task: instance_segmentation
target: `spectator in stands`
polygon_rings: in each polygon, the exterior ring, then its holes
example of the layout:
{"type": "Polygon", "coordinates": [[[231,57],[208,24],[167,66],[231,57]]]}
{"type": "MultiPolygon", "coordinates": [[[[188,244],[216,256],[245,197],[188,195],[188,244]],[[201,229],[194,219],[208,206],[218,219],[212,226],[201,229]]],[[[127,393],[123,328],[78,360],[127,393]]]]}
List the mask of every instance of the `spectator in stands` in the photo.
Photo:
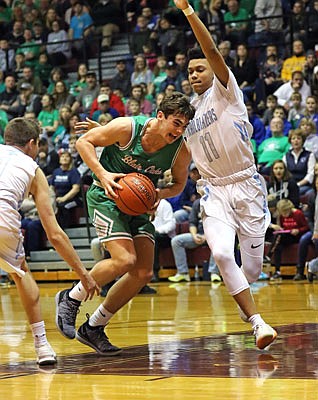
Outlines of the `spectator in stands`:
{"type": "Polygon", "coordinates": [[[50,62],[52,66],[57,66],[64,65],[71,57],[71,49],[67,33],[64,29],[62,29],[58,20],[54,20],[51,25],[52,30],[48,35],[47,41],[48,43],[46,47],[50,62]]]}
{"type": "Polygon", "coordinates": [[[301,196],[308,193],[310,191],[312,191],[312,186],[314,175],[314,167],[316,162],[315,157],[313,153],[309,151],[304,149],[303,144],[304,146],[305,137],[301,129],[290,130],[289,137],[289,141],[291,145],[291,149],[284,155],[283,160],[286,165],[288,170],[292,175],[296,182],[299,188],[299,192],[301,196]]]}
{"type": "Polygon", "coordinates": [[[71,114],[68,121],[68,125],[67,129],[63,130],[62,134],[58,136],[58,141],[56,144],[56,148],[59,149],[68,149],[69,145],[69,140],[74,136],[76,136],[75,126],[80,120],[80,115],[76,113],[71,113],[71,114]]]}
{"type": "Polygon", "coordinates": [[[0,36],[3,37],[6,33],[6,32],[10,31],[10,24],[12,16],[12,8],[3,0],[1,0],[0,3],[0,18],[1,22],[0,27],[0,36]]]}
{"type": "Polygon", "coordinates": [[[82,1],[77,0],[73,3],[72,7],[74,14],[71,19],[68,34],[69,39],[72,40],[72,50],[75,56],[81,59],[84,51],[86,50],[87,39],[89,38],[93,30],[93,21],[89,13],[84,11],[82,1]]]}
{"type": "Polygon", "coordinates": [[[95,32],[98,34],[102,34],[102,50],[107,50],[111,47],[113,39],[114,34],[120,32],[120,28],[122,24],[123,18],[122,12],[118,6],[118,2],[111,0],[106,1],[102,0],[97,0],[99,1],[95,2],[91,9],[91,14],[93,21],[95,32]]]}
{"type": "Polygon", "coordinates": [[[25,57],[23,53],[19,53],[21,54],[15,54],[15,59],[14,66],[15,64],[14,70],[13,72],[17,79],[19,80],[23,78],[23,70],[25,66],[25,57]]]}
{"type": "Polygon", "coordinates": [[[269,126],[270,122],[273,117],[273,114],[274,110],[278,104],[277,98],[276,96],[271,94],[272,95],[268,95],[266,99],[266,107],[263,115],[262,120],[265,126],[265,127],[269,126]]]}
{"type": "Polygon", "coordinates": [[[316,43],[317,45],[318,29],[318,0],[315,0],[311,2],[311,8],[307,15],[307,35],[306,42],[308,46],[309,47],[313,47],[316,43]]]}
{"type": "Polygon", "coordinates": [[[9,47],[9,43],[7,39],[3,36],[0,40],[0,68],[3,72],[12,71],[13,71],[14,67],[14,61],[15,53],[13,49],[9,47]]]}
{"type": "Polygon", "coordinates": [[[86,76],[88,69],[87,71],[87,67],[85,63],[81,63],[78,65],[77,74],[77,80],[71,84],[70,89],[70,94],[74,96],[75,98],[81,92],[83,88],[87,87],[86,76]]]}
{"type": "Polygon", "coordinates": [[[50,7],[49,7],[45,14],[44,19],[45,28],[49,33],[52,29],[52,25],[55,20],[59,21],[61,27],[64,28],[64,26],[63,22],[57,13],[55,8],[56,7],[52,6],[50,7]]]}
{"type": "Polygon", "coordinates": [[[35,75],[39,77],[46,89],[49,85],[50,74],[52,69],[52,65],[49,63],[47,54],[45,53],[41,53],[39,57],[39,60],[36,66],[34,71],[35,75]]]}
{"type": "Polygon", "coordinates": [[[272,137],[264,140],[259,146],[257,150],[257,155],[258,169],[261,174],[265,175],[269,175],[271,165],[276,160],[282,159],[289,149],[290,145],[288,141],[288,137],[285,136],[283,132],[283,120],[278,117],[274,117],[270,123],[270,128],[272,133],[272,137]]]}
{"type": "Polygon", "coordinates": [[[306,216],[307,218],[310,230],[303,234],[299,240],[298,253],[297,272],[293,279],[297,281],[306,279],[304,272],[306,263],[309,246],[314,245],[316,256],[318,253],[318,211],[317,204],[318,175],[315,175],[313,187],[313,191],[308,197],[306,216]]]}
{"type": "Polygon", "coordinates": [[[43,92],[43,85],[39,77],[34,74],[34,70],[29,66],[24,66],[23,71],[23,75],[21,79],[19,79],[17,84],[18,90],[20,90],[23,83],[27,83],[31,85],[33,89],[33,93],[36,94],[41,95],[43,92]]]}
{"type": "Polygon", "coordinates": [[[288,199],[293,202],[296,208],[298,208],[300,200],[299,192],[299,188],[295,180],[287,168],[283,160],[275,160],[272,165],[270,172],[269,179],[267,185],[267,190],[270,197],[277,202],[282,199],[288,199]]]}
{"type": "Polygon", "coordinates": [[[222,38],[223,38],[225,33],[224,28],[224,18],[223,14],[221,10],[222,2],[221,0],[214,0],[210,1],[206,0],[202,0],[200,3],[199,17],[203,23],[207,26],[215,42],[219,43],[222,38]]]}
{"type": "Polygon", "coordinates": [[[160,86],[167,76],[167,72],[166,68],[167,64],[167,58],[164,56],[159,56],[158,55],[156,64],[153,69],[154,77],[153,84],[154,82],[154,93],[155,95],[159,93],[160,91],[160,86]]]}
{"type": "Polygon", "coordinates": [[[163,15],[160,19],[158,29],[153,31],[151,35],[151,38],[153,42],[154,49],[158,49],[157,52],[158,54],[166,56],[168,60],[172,61],[175,57],[175,54],[180,51],[184,51],[185,47],[184,38],[183,32],[177,28],[172,23],[169,15],[163,15]]]}
{"type": "MultiPolygon", "coordinates": [[[[105,82],[101,82],[103,83],[100,86],[99,95],[104,94],[108,96],[109,98],[109,106],[114,109],[116,110],[120,117],[125,115],[125,107],[123,102],[120,97],[113,93],[112,89],[109,83],[105,82]]],[[[95,111],[99,109],[98,102],[98,98],[96,97],[93,102],[91,108],[90,112],[90,116],[92,116],[95,111]]]]}
{"type": "Polygon", "coordinates": [[[50,149],[54,148],[54,144],[52,138],[52,137],[56,130],[58,126],[59,120],[59,112],[55,107],[54,100],[53,96],[49,94],[43,94],[41,101],[42,105],[42,109],[38,115],[36,120],[38,120],[42,130],[42,137],[46,137],[48,141],[50,149]]]}
{"type": "Polygon", "coordinates": [[[185,53],[186,52],[181,52],[176,53],[174,61],[177,68],[178,77],[180,81],[183,79],[188,79],[187,61],[187,57],[185,53]]]}
{"type": "Polygon", "coordinates": [[[189,167],[189,176],[186,184],[183,190],[180,195],[179,201],[180,209],[176,210],[174,213],[175,218],[177,223],[183,222],[188,220],[191,210],[193,204],[196,199],[199,198],[199,195],[196,188],[197,181],[200,179],[200,176],[197,168],[194,163],[191,163],[189,167]]]}
{"type": "Polygon", "coordinates": [[[37,117],[42,108],[41,101],[41,96],[33,92],[33,85],[27,82],[23,82],[20,87],[20,93],[14,103],[8,108],[8,113],[14,117],[22,117],[27,112],[34,112],[35,116],[37,117]]]}
{"type": "Polygon", "coordinates": [[[100,90],[99,85],[97,82],[96,72],[92,71],[87,71],[85,80],[86,78],[87,87],[83,88],[83,90],[77,96],[75,101],[72,106],[72,111],[77,112],[79,111],[83,113],[83,117],[89,116],[93,100],[98,96],[100,90]]]}
{"type": "Polygon", "coordinates": [[[133,86],[139,84],[143,82],[147,84],[147,90],[148,94],[152,94],[154,90],[153,78],[154,78],[153,72],[149,69],[147,63],[145,59],[142,55],[138,55],[135,59],[134,66],[134,70],[131,75],[131,85],[133,86]]]}
{"type": "Polygon", "coordinates": [[[110,100],[108,95],[106,94],[100,94],[97,98],[98,106],[98,110],[94,111],[92,118],[93,121],[98,121],[100,115],[108,113],[112,116],[113,119],[119,117],[119,114],[117,110],[111,107],[110,106],[110,100]]]}
{"type": "Polygon", "coordinates": [[[236,78],[238,84],[243,93],[244,98],[245,102],[253,99],[254,85],[255,80],[258,75],[258,69],[254,59],[250,57],[249,58],[247,46],[244,44],[238,44],[236,50],[236,56],[232,70],[236,78]]]}
{"type": "Polygon", "coordinates": [[[292,7],[291,17],[289,23],[287,27],[284,31],[285,39],[285,43],[289,43],[293,37],[293,40],[299,40],[305,44],[307,33],[307,18],[304,7],[304,3],[300,0],[296,0],[292,7]]]}
{"type": "Polygon", "coordinates": [[[24,41],[19,47],[16,51],[17,54],[22,53],[25,55],[25,64],[28,66],[33,67],[37,64],[40,52],[40,46],[37,45],[33,39],[32,29],[25,28],[27,29],[24,29],[24,41]]]}
{"type": "Polygon", "coordinates": [[[147,25],[150,30],[154,30],[157,25],[160,18],[161,17],[157,14],[154,14],[152,9],[153,8],[145,6],[147,7],[142,7],[141,11],[141,15],[147,18],[148,25],[147,23],[147,25]]]}
{"type": "Polygon", "coordinates": [[[254,13],[256,18],[254,32],[248,39],[248,45],[251,47],[255,47],[256,49],[263,45],[267,45],[273,43],[277,43],[281,42],[282,35],[283,21],[282,16],[283,14],[282,9],[282,5],[280,0],[256,0],[254,9],[254,13]]]}
{"type": "Polygon", "coordinates": [[[48,35],[49,31],[45,29],[42,22],[38,20],[35,20],[32,25],[33,37],[34,42],[40,45],[39,47],[40,49],[40,53],[45,52],[46,50],[46,44],[48,41],[48,35]]]}
{"type": "Polygon", "coordinates": [[[71,106],[74,102],[75,99],[73,95],[70,94],[66,84],[64,80],[60,80],[55,82],[55,87],[54,87],[52,95],[55,103],[55,108],[59,110],[62,107],[66,105],[71,106]]]}
{"type": "Polygon", "coordinates": [[[51,179],[49,181],[55,192],[56,197],[57,215],[57,219],[61,227],[64,229],[69,227],[71,223],[72,209],[78,206],[82,206],[82,202],[80,196],[80,175],[76,168],[73,167],[73,162],[72,157],[68,151],[65,151],[60,154],[60,167],[54,170],[51,179]]]}
{"type": "Polygon", "coordinates": [[[300,209],[296,209],[293,203],[287,199],[282,199],[277,204],[277,210],[279,218],[278,221],[278,230],[274,229],[277,233],[269,251],[267,255],[269,257],[274,257],[275,271],[274,275],[270,278],[273,280],[281,279],[280,267],[281,265],[281,256],[284,245],[298,243],[302,235],[309,230],[309,226],[304,214],[300,209]],[[286,232],[280,232],[282,231],[288,231],[286,232]]]}
{"type": "Polygon", "coordinates": [[[58,126],[55,132],[52,137],[52,140],[56,149],[59,149],[61,141],[64,136],[69,133],[69,127],[70,129],[69,123],[72,113],[71,106],[67,105],[66,105],[59,107],[59,121],[58,126]]]}
{"type": "Polygon", "coordinates": [[[38,154],[36,160],[37,163],[40,167],[44,173],[47,178],[49,178],[52,174],[55,169],[59,167],[59,157],[57,152],[53,149],[49,150],[48,140],[45,138],[41,138],[40,140],[39,138],[38,150],[38,154]]]}
{"type": "Polygon", "coordinates": [[[155,101],[154,108],[152,112],[151,117],[155,117],[157,112],[157,110],[159,106],[165,95],[163,92],[158,92],[160,93],[157,93],[155,97],[155,101]]]}
{"type": "Polygon", "coordinates": [[[306,140],[305,138],[304,147],[305,149],[314,153],[316,160],[318,160],[318,141],[317,130],[316,125],[314,121],[308,118],[305,117],[300,120],[299,127],[304,133],[306,140]]]}
{"type": "MultiPolygon", "coordinates": [[[[189,233],[178,234],[171,239],[171,246],[176,264],[177,272],[174,276],[171,276],[167,279],[172,282],[181,282],[183,281],[190,282],[190,278],[187,260],[186,249],[194,249],[206,243],[206,240],[204,235],[202,221],[200,207],[200,198],[194,201],[189,218],[189,233]]],[[[214,260],[212,253],[211,254],[209,264],[209,272],[219,275],[219,272],[214,260]]]]}
{"type": "MultiPolygon", "coordinates": [[[[292,126],[290,122],[289,122],[287,118],[287,114],[284,108],[284,107],[278,105],[274,108],[273,113],[273,118],[275,118],[277,117],[282,119],[283,121],[283,132],[285,136],[288,136],[289,132],[292,128],[292,126]]],[[[266,139],[272,136],[272,134],[270,126],[266,128],[266,132],[265,137],[266,139]]]]}
{"type": "Polygon", "coordinates": [[[317,130],[318,132],[318,115],[317,100],[315,96],[313,96],[309,95],[306,99],[306,105],[304,111],[304,117],[311,119],[314,123],[315,122],[317,130]]]}
{"type": "Polygon", "coordinates": [[[224,14],[225,32],[225,38],[230,41],[233,47],[237,47],[240,43],[244,43],[246,42],[248,27],[248,22],[249,16],[247,11],[243,8],[242,8],[237,0],[229,0],[227,3],[228,11],[224,14]]]}
{"type": "Polygon", "coordinates": [[[175,86],[175,90],[180,91],[181,91],[181,80],[179,76],[178,75],[177,65],[172,61],[168,61],[166,65],[166,69],[165,70],[166,74],[166,78],[162,81],[160,85],[159,90],[161,92],[165,91],[168,85],[172,84],[175,86]]]}
{"type": "Polygon", "coordinates": [[[55,67],[51,69],[49,85],[47,89],[47,93],[52,94],[55,88],[56,81],[57,82],[63,80],[67,86],[69,84],[65,78],[65,75],[61,67],[55,67]]]}
{"type": "Polygon", "coordinates": [[[285,59],[283,65],[281,76],[281,79],[285,82],[287,82],[293,79],[293,73],[296,71],[303,71],[306,62],[305,51],[303,43],[301,40],[294,40],[292,46],[292,56],[285,59]]]}
{"type": "Polygon", "coordinates": [[[253,107],[253,103],[251,101],[247,101],[249,102],[246,102],[246,107],[248,114],[249,122],[252,124],[253,128],[253,133],[252,137],[255,141],[257,146],[258,146],[264,141],[265,137],[265,127],[262,121],[257,115],[254,111],[253,107]]]}
{"type": "Polygon", "coordinates": [[[124,97],[129,97],[131,89],[131,74],[128,70],[127,67],[126,62],[124,59],[121,59],[117,60],[116,65],[117,72],[112,78],[110,81],[110,85],[112,90],[119,89],[122,91],[124,97]]]}
{"type": "Polygon", "coordinates": [[[296,69],[291,75],[291,80],[285,83],[278,88],[274,93],[278,100],[278,104],[283,106],[287,112],[292,105],[291,100],[291,95],[295,92],[301,93],[302,99],[302,107],[305,107],[305,102],[306,98],[310,95],[310,88],[306,81],[304,80],[304,76],[302,72],[296,69]]]}
{"type": "Polygon", "coordinates": [[[136,26],[135,26],[131,35],[130,36],[129,41],[130,51],[133,56],[137,56],[139,54],[143,53],[143,46],[145,45],[149,45],[150,43],[150,39],[151,31],[148,27],[148,19],[142,15],[139,15],[137,18],[136,26]]]}
{"type": "Polygon", "coordinates": [[[11,120],[14,116],[9,113],[9,109],[16,100],[18,96],[19,93],[16,88],[16,80],[14,75],[8,74],[7,74],[5,78],[5,89],[0,95],[0,110],[1,110],[5,111],[9,120],[11,120]]]}
{"type": "Polygon", "coordinates": [[[283,61],[279,58],[278,54],[278,50],[276,45],[271,44],[266,46],[266,50],[265,58],[264,62],[259,62],[259,76],[255,82],[255,102],[259,109],[264,108],[265,104],[266,97],[274,92],[283,82],[281,79],[281,72],[283,61]]]}
{"type": "Polygon", "coordinates": [[[231,42],[227,40],[219,43],[218,48],[225,62],[231,70],[233,69],[234,65],[234,60],[231,56],[230,54],[231,50],[231,42]]]}
{"type": "Polygon", "coordinates": [[[300,93],[298,92],[294,92],[291,96],[291,101],[292,105],[288,112],[288,121],[290,122],[293,129],[297,128],[301,119],[304,115],[303,116],[304,109],[301,105],[302,101],[302,97],[300,93]]]}
{"type": "Polygon", "coordinates": [[[162,199],[159,204],[155,212],[152,222],[155,227],[155,231],[154,238],[155,236],[154,259],[153,270],[154,274],[151,282],[159,282],[159,273],[160,269],[159,256],[160,249],[165,248],[169,248],[171,245],[171,240],[176,234],[176,221],[173,214],[173,210],[171,205],[166,199],[162,199]]]}
{"type": "Polygon", "coordinates": [[[23,22],[21,21],[15,21],[13,24],[12,31],[7,34],[6,37],[9,43],[9,47],[15,50],[16,49],[20,47],[24,42],[23,31],[23,22]]]}
{"type": "MultiPolygon", "coordinates": [[[[304,77],[307,83],[310,85],[313,77],[314,71],[314,69],[317,64],[317,58],[314,51],[311,49],[306,52],[306,61],[305,63],[303,73],[304,71],[304,77]]],[[[313,95],[315,94],[313,93],[312,93],[313,95]]]]}
{"type": "Polygon", "coordinates": [[[188,79],[185,79],[181,81],[181,92],[188,96],[190,99],[194,96],[194,92],[190,83],[188,79]]]}
{"type": "Polygon", "coordinates": [[[138,85],[133,85],[131,91],[131,95],[129,99],[127,101],[125,105],[125,115],[129,115],[129,111],[128,110],[130,98],[132,98],[136,99],[140,102],[141,106],[141,111],[143,115],[150,116],[152,112],[153,108],[152,104],[149,100],[145,99],[141,85],[136,84],[138,85]]]}

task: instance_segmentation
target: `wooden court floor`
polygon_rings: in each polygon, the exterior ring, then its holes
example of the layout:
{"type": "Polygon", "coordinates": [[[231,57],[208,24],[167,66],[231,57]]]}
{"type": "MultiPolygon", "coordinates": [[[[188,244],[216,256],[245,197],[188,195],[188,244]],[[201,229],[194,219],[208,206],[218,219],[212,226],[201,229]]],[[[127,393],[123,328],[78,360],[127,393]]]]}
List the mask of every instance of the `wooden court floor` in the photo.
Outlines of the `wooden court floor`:
{"type": "MultiPolygon", "coordinates": [[[[240,320],[235,304],[223,285],[217,285],[206,282],[195,282],[170,285],[166,282],[152,285],[159,291],[156,295],[139,295],[115,316],[109,326],[107,333],[113,343],[124,348],[122,355],[108,358],[98,356],[89,348],[76,341],[66,340],[55,328],[55,293],[62,288],[68,287],[69,283],[40,284],[42,307],[50,342],[59,356],[56,368],[39,368],[34,361],[32,338],[14,286],[10,288],[0,288],[0,400],[112,400],[123,399],[142,400],[146,399],[161,400],[254,400],[259,399],[318,400],[318,281],[311,284],[285,280],[280,283],[257,282],[252,287],[255,300],[265,319],[278,329],[279,337],[267,352],[256,349],[249,325],[240,320]]],[[[84,322],[86,312],[92,312],[101,301],[99,296],[81,307],[78,324],[84,322]]]]}

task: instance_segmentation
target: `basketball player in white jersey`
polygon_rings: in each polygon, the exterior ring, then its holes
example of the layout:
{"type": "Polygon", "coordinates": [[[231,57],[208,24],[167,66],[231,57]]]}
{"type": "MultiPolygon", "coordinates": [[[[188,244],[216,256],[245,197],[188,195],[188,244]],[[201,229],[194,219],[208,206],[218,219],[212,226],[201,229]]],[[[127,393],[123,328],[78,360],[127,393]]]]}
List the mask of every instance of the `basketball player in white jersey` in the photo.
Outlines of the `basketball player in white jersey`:
{"type": "Polygon", "coordinates": [[[92,298],[95,292],[100,292],[96,283],[83,266],[69,239],[57,223],[49,195],[49,187],[45,176],[34,160],[38,152],[38,144],[40,128],[37,122],[22,118],[17,118],[10,121],[5,130],[4,136],[6,145],[0,145],[0,268],[10,273],[15,283],[30,324],[34,340],[35,349],[37,356],[37,364],[42,365],[56,364],[56,355],[47,340],[44,322],[41,313],[39,299],[39,289],[26,264],[21,229],[21,217],[19,213],[19,208],[23,200],[29,193],[33,195],[42,224],[49,240],[63,258],[77,273],[88,294],[86,298],[92,298]]]}
{"type": "Polygon", "coordinates": [[[227,288],[239,306],[242,319],[251,323],[258,348],[262,349],[268,346],[277,336],[276,331],[265,322],[257,311],[250,289],[249,284],[257,280],[261,272],[263,257],[265,232],[269,222],[269,213],[266,200],[266,192],[264,180],[256,171],[250,138],[253,132],[247,113],[242,94],[232,73],[226,65],[209,32],[190,6],[187,0],[174,0],[176,6],[183,11],[201,47],[190,50],[188,68],[189,80],[197,96],[192,100],[196,113],[185,134],[194,161],[202,177],[198,184],[198,190],[202,193],[203,220],[205,235],[227,288]],[[239,238],[242,262],[241,269],[235,262],[233,249],[236,233],[239,238]]]}

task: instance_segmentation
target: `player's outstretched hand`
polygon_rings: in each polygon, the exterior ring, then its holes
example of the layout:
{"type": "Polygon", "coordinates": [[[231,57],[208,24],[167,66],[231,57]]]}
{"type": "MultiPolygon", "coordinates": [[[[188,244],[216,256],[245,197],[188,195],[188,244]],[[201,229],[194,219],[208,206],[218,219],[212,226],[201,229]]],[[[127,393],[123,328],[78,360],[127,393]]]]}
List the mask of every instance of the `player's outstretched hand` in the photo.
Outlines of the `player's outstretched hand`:
{"type": "Polygon", "coordinates": [[[98,295],[100,294],[100,287],[96,282],[92,276],[86,271],[86,272],[81,278],[81,282],[83,285],[87,293],[86,298],[83,300],[85,301],[89,299],[90,300],[93,298],[95,293],[98,295]]]}
{"type": "Polygon", "coordinates": [[[85,134],[87,132],[91,129],[101,126],[99,123],[88,118],[85,119],[87,120],[78,122],[75,125],[75,130],[76,134],[81,135],[85,134]]]}
{"type": "Polygon", "coordinates": [[[174,0],[174,2],[177,8],[181,9],[182,10],[187,8],[188,6],[189,8],[189,4],[187,0],[174,0]]]}

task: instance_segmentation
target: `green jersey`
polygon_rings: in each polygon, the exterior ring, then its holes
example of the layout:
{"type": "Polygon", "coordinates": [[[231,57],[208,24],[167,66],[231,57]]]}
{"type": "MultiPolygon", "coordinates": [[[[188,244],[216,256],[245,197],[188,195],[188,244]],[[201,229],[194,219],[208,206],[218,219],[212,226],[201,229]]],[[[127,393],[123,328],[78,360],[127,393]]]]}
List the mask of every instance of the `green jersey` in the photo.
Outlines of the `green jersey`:
{"type": "MultiPolygon", "coordinates": [[[[151,118],[144,116],[136,116],[131,117],[132,123],[132,134],[131,139],[128,144],[124,147],[119,146],[117,143],[104,148],[100,157],[99,161],[107,171],[115,173],[124,173],[139,172],[149,177],[156,186],[158,179],[161,177],[162,173],[172,167],[183,143],[183,138],[181,137],[177,140],[154,153],[149,154],[144,151],[141,142],[143,133],[151,118]]],[[[93,179],[97,179],[95,175],[93,179]]]]}

